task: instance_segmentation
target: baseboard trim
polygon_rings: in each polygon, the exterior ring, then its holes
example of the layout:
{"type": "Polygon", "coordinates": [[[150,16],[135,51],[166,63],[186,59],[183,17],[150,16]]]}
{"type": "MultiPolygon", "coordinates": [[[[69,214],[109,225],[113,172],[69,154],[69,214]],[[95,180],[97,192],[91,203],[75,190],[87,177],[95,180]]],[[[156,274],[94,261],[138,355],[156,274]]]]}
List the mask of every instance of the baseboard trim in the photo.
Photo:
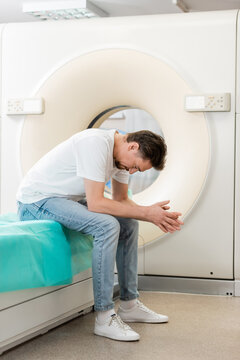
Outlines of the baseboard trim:
{"type": "MultiPolygon", "coordinates": [[[[220,280],[208,279],[186,278],[176,277],[158,276],[142,275],[138,275],[138,290],[152,291],[173,292],[189,293],[196,294],[216,295],[220,295],[235,296],[235,280],[220,280]]],[[[240,293],[240,287],[239,290],[240,293]]]]}
{"type": "Polygon", "coordinates": [[[235,280],[235,296],[238,296],[239,298],[240,294],[240,280],[235,280]]]}

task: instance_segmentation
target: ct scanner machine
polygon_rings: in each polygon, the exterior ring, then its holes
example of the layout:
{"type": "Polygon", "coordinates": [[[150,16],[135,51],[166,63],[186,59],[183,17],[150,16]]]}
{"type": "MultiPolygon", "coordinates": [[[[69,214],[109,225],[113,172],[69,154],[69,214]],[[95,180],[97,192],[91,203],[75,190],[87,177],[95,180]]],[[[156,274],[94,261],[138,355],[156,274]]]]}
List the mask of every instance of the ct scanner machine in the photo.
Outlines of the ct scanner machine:
{"type": "MultiPolygon", "coordinates": [[[[145,205],[164,200],[171,200],[171,209],[182,212],[185,224],[180,232],[165,235],[156,227],[143,221],[140,226],[139,247],[139,289],[145,289],[231,295],[240,295],[240,245],[239,208],[240,192],[239,188],[240,172],[239,150],[240,142],[240,103],[239,99],[240,81],[239,64],[240,58],[238,9],[230,11],[95,19],[53,22],[4,24],[0,26],[1,55],[0,59],[1,99],[1,213],[16,212],[15,197],[17,188],[24,174],[44,153],[73,134],[88,127],[99,127],[105,119],[121,109],[135,108],[147,110],[159,123],[168,146],[168,157],[165,169],[151,186],[133,197],[136,202],[145,205]]],[[[93,302],[91,270],[76,275],[72,285],[25,290],[0,294],[0,352],[7,349],[91,309],[93,302]]]]}

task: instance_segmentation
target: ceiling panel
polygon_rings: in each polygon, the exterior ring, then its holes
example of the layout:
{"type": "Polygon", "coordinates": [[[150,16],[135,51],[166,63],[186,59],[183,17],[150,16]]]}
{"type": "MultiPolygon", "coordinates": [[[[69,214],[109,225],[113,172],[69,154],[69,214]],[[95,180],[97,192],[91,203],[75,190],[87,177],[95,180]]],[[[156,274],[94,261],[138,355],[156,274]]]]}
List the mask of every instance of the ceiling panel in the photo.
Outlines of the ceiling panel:
{"type": "MultiPolygon", "coordinates": [[[[111,16],[125,16],[151,14],[172,13],[183,12],[175,5],[173,5],[172,0],[91,0],[94,4],[101,8],[111,16]]],[[[38,21],[38,19],[22,13],[22,2],[37,2],[40,0],[0,0],[0,23],[13,22],[38,21]]],[[[240,8],[240,0],[184,0],[184,2],[191,11],[204,11],[213,10],[236,9],[240,8]]],[[[47,0],[48,2],[52,0],[47,0]]]]}

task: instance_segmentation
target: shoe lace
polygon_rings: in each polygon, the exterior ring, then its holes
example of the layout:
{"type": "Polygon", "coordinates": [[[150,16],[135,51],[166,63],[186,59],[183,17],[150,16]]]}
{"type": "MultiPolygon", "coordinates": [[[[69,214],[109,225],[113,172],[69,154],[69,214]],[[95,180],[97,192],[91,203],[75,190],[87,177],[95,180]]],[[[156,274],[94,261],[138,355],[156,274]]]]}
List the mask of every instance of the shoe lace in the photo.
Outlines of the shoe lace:
{"type": "Polygon", "coordinates": [[[111,319],[109,325],[110,327],[112,323],[117,327],[122,329],[125,330],[131,330],[131,329],[127,324],[123,322],[121,318],[116,314],[112,314],[114,315],[111,315],[111,319]]]}
{"type": "Polygon", "coordinates": [[[138,300],[137,301],[137,306],[144,311],[148,313],[156,315],[156,313],[148,308],[142,303],[138,300]]]}

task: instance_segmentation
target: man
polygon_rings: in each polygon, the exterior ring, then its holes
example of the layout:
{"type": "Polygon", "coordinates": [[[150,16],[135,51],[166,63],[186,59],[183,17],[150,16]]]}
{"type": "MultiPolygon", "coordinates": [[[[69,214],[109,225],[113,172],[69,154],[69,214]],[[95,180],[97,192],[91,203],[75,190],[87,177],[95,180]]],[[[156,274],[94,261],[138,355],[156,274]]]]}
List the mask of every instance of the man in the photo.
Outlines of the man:
{"type": "Polygon", "coordinates": [[[94,308],[97,313],[94,334],[122,341],[132,341],[139,340],[140,336],[124,322],[149,322],[160,323],[168,321],[168,316],[157,314],[146,307],[138,300],[137,279],[138,227],[137,219],[152,222],[166,233],[178,230],[183,223],[177,218],[182,215],[177,212],[169,212],[168,201],[159,202],[150,206],[139,206],[128,198],[128,176],[138,171],[142,172],[153,167],[159,170],[164,168],[166,153],[166,146],[162,137],[149,131],[141,131],[124,135],[115,130],[88,129],[76,134],[53,149],[37,162],[24,178],[17,195],[20,220],[35,220],[49,219],[54,220],[69,228],[86,234],[90,234],[94,237],[92,261],[94,300],[94,308]],[[120,306],[117,315],[114,310],[113,295],[115,258],[116,259],[120,289],[120,306]],[[104,197],[105,182],[112,178],[112,200],[104,197]]]}

